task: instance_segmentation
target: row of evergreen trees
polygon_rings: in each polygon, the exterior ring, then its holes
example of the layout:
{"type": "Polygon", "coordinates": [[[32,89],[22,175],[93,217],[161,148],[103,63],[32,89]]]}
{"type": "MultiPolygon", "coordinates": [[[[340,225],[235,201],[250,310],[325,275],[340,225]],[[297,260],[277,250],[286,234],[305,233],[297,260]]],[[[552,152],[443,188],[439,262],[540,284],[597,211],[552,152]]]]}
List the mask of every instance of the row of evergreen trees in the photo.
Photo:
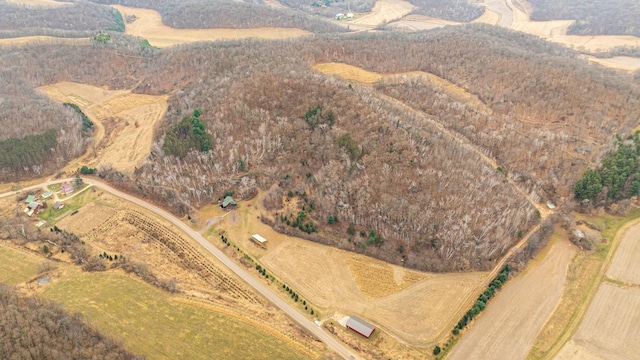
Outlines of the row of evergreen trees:
{"type": "Polygon", "coordinates": [[[30,167],[36,165],[42,165],[55,154],[51,150],[56,148],[56,130],[50,129],[43,134],[26,136],[22,138],[11,138],[0,142],[0,167],[13,169],[19,171],[26,167],[30,167]]]}

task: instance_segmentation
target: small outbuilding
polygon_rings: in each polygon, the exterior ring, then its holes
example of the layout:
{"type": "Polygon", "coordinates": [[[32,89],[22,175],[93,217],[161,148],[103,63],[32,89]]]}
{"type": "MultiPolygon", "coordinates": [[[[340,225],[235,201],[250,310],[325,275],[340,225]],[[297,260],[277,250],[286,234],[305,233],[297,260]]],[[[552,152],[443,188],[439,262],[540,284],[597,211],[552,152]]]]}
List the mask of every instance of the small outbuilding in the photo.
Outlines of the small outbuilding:
{"type": "Polygon", "coordinates": [[[221,205],[221,208],[225,209],[230,208],[228,209],[234,208],[238,205],[237,204],[235,200],[234,200],[232,196],[226,196],[223,201],[221,205]]]}
{"type": "Polygon", "coordinates": [[[261,246],[265,246],[267,242],[267,239],[258,234],[254,234],[251,236],[251,240],[255,242],[257,244],[261,246]]]}
{"type": "Polygon", "coordinates": [[[56,201],[55,203],[54,201],[53,208],[55,210],[59,210],[65,207],[64,203],[60,201],[56,201]]]}
{"type": "Polygon", "coordinates": [[[52,196],[53,196],[53,193],[51,191],[47,191],[45,192],[40,196],[44,199],[47,199],[52,196]]]}
{"type": "Polygon", "coordinates": [[[29,194],[31,195],[28,195],[25,201],[25,203],[29,204],[38,200],[37,199],[35,196],[36,195],[29,194]]]}
{"type": "Polygon", "coordinates": [[[355,316],[351,316],[347,322],[346,327],[350,329],[367,338],[368,338],[372,335],[376,328],[372,325],[361,319],[355,316]]]}

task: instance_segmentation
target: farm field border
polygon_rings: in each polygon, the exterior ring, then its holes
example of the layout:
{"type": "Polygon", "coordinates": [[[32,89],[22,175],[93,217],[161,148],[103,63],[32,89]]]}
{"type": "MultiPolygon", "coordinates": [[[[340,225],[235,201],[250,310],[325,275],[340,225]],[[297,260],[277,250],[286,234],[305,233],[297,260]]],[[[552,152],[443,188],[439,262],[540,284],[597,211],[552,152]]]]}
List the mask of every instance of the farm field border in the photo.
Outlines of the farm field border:
{"type": "Polygon", "coordinates": [[[567,277],[568,281],[561,299],[556,308],[539,333],[527,357],[529,359],[552,359],[571,338],[576,331],[590,303],[603,280],[607,268],[619,244],[620,240],[629,229],[640,222],[640,210],[634,210],[630,215],[624,218],[611,216],[595,217],[578,216],[589,221],[597,223],[606,227],[602,234],[604,238],[610,240],[605,244],[599,244],[595,252],[591,254],[579,253],[574,259],[570,267],[567,277]]]}

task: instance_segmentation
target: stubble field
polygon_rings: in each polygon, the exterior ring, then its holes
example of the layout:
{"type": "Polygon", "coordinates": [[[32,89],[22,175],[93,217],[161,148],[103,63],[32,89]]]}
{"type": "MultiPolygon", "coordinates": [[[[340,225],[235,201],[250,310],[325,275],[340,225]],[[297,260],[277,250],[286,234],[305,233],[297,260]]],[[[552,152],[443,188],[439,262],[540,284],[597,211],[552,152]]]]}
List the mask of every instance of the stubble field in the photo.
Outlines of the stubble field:
{"type": "Polygon", "coordinates": [[[163,118],[167,108],[167,95],[157,96],[138,94],[134,94],[126,90],[113,90],[72,82],[63,82],[38,88],[53,99],[63,102],[69,102],[78,105],[87,116],[93,121],[96,128],[93,135],[94,139],[93,143],[86,156],[67,167],[81,164],[96,167],[100,165],[110,166],[117,170],[124,172],[130,172],[147,158],[151,150],[154,126],[163,118]]]}
{"type": "Polygon", "coordinates": [[[142,37],[148,40],[151,45],[162,48],[175,45],[200,41],[211,41],[228,40],[249,38],[272,39],[283,39],[311,35],[311,33],[302,29],[288,28],[264,28],[242,29],[180,29],[172,28],[163,24],[161,16],[157,11],[149,9],[127,7],[119,5],[112,6],[122,13],[124,18],[135,15],[136,19],[133,22],[126,24],[126,33],[132,35],[142,37]]]}
{"type": "Polygon", "coordinates": [[[576,252],[576,248],[565,238],[558,238],[551,244],[534,260],[530,263],[525,271],[507,283],[500,293],[492,300],[486,309],[467,332],[462,337],[452,351],[448,359],[471,359],[478,358],[514,360],[519,359],[525,359],[539,331],[555,308],[562,294],[569,264],[576,252]]]}

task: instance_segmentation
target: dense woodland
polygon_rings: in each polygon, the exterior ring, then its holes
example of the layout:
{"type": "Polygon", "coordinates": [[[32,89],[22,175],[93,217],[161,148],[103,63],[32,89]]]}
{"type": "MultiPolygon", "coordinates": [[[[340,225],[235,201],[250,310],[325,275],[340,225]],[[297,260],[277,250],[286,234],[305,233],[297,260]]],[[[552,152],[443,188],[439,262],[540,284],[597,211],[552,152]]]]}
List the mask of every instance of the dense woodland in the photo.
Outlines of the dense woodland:
{"type": "MultiPolygon", "coordinates": [[[[268,42],[252,40],[186,45],[159,50],[141,46],[139,40],[113,32],[108,43],[82,47],[37,45],[0,49],[0,65],[12,71],[3,74],[3,82],[25,98],[37,98],[32,88],[67,80],[150,94],[170,94],[167,116],[156,131],[156,140],[149,160],[132,174],[115,173],[107,163],[99,165],[99,174],[118,186],[165,205],[177,214],[185,214],[232,191],[237,198],[250,198],[258,188],[267,191],[265,203],[270,212],[263,219],[281,230],[419,269],[439,271],[486,269],[540,219],[536,210],[507,178],[537,201],[567,202],[573,198],[573,185],[585,170],[615,148],[615,133],[626,137],[640,117],[639,89],[624,75],[590,66],[572,51],[527,35],[487,26],[473,25],[413,34],[363,34],[268,42]],[[435,74],[467,90],[477,101],[471,102],[417,77],[401,77],[369,87],[349,83],[311,71],[313,63],[340,61],[383,73],[423,71],[435,74]],[[170,151],[171,134],[180,139],[180,122],[196,114],[203,126],[191,126],[190,131],[205,131],[210,137],[210,150],[196,145],[187,153],[170,151]],[[285,210],[286,200],[299,202],[299,209],[285,210]],[[498,169],[484,160],[479,153],[496,160],[498,169]]],[[[1,111],[20,115],[26,135],[44,134],[48,127],[32,126],[28,120],[41,109],[14,102],[1,111]]],[[[82,121],[79,114],[61,104],[48,108],[45,119],[62,124],[67,113],[81,134],[82,121]]],[[[16,120],[13,116],[0,118],[3,123],[16,120]]]]}
{"type": "Polygon", "coordinates": [[[68,37],[84,37],[92,35],[99,30],[124,31],[124,24],[121,14],[113,8],[85,1],[69,6],[50,8],[36,8],[26,7],[0,1],[0,38],[6,38],[22,36],[37,36],[42,35],[68,37]]]}
{"type": "Polygon", "coordinates": [[[116,341],[102,335],[84,323],[80,315],[66,313],[59,305],[38,297],[25,297],[12,288],[0,284],[0,358],[8,360],[33,359],[111,359],[115,360],[126,359],[144,359],[144,357],[132,354],[125,349],[116,341]]]}
{"type": "Polygon", "coordinates": [[[569,34],[586,35],[631,35],[640,36],[640,2],[634,0],[528,0],[533,7],[531,19],[539,21],[563,19],[578,20],[569,30],[569,34]]]}
{"type": "Polygon", "coordinates": [[[147,8],[156,10],[161,14],[164,24],[176,28],[245,28],[268,27],[282,27],[301,28],[316,33],[345,32],[346,28],[340,26],[302,12],[288,9],[278,9],[258,4],[252,4],[234,1],[216,1],[204,3],[198,0],[177,1],[173,0],[91,0],[97,3],[106,4],[118,4],[126,6],[147,8]]]}
{"type": "Polygon", "coordinates": [[[412,13],[426,15],[432,17],[453,21],[462,22],[469,22],[483,14],[484,8],[470,3],[466,0],[410,0],[408,1],[417,7],[412,13]]]}

